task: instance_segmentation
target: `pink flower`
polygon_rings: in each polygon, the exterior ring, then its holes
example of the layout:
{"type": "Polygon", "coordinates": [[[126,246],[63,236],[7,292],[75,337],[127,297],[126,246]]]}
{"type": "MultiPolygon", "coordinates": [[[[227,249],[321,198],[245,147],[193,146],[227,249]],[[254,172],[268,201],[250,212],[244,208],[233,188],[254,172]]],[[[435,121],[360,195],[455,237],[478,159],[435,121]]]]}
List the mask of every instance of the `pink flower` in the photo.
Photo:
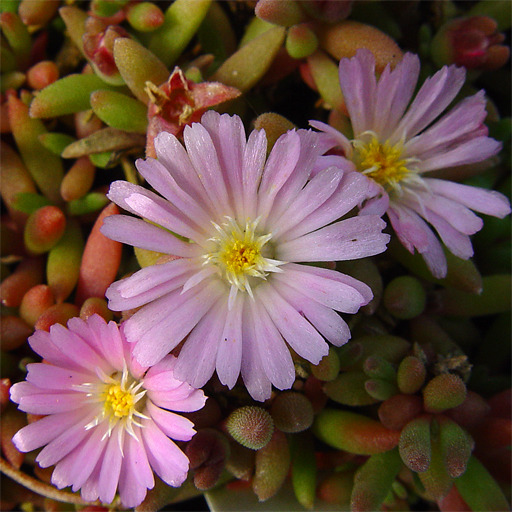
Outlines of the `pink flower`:
{"type": "MultiPolygon", "coordinates": [[[[506,197],[499,193],[444,180],[425,177],[427,172],[459,165],[479,162],[499,153],[502,144],[487,136],[487,129],[483,123],[486,116],[483,90],[463,100],[449,112],[434,122],[453,100],[463,85],[465,77],[464,69],[453,66],[443,68],[432,77],[427,79],[411,103],[418,79],[420,63],[418,56],[408,53],[392,72],[388,65],[377,82],[375,75],[375,60],[371,51],[360,49],[354,58],[341,60],[339,70],[341,87],[352,124],[354,138],[351,142],[343,135],[328,125],[312,120],[311,125],[331,135],[357,170],[369,178],[380,192],[367,202],[361,213],[381,213],[385,211],[401,243],[412,253],[416,250],[421,253],[433,275],[438,278],[446,276],[447,265],[441,244],[428,225],[432,225],[447,248],[458,257],[468,259],[474,254],[469,236],[482,229],[483,221],[470,210],[502,218],[510,212],[510,205],[506,197]]],[[[337,157],[324,157],[333,163],[337,157]]]]}
{"type": "Polygon", "coordinates": [[[175,375],[197,387],[203,386],[216,370],[221,382],[231,388],[241,373],[250,394],[258,401],[270,397],[272,383],[279,389],[289,389],[295,380],[294,366],[287,343],[299,355],[315,364],[329,351],[326,339],[337,346],[345,343],[350,336],[347,325],[335,311],[354,313],[373,297],[369,287],[353,278],[331,270],[300,264],[305,262],[361,258],[383,252],[390,236],[381,233],[384,223],[379,216],[355,217],[336,222],[367,197],[367,180],[361,175],[332,167],[320,169],[310,180],[315,162],[329,147],[321,141],[326,139],[311,131],[290,131],[279,138],[266,161],[266,137],[264,131],[253,131],[247,141],[241,119],[208,111],[200,122],[184,128],[185,149],[173,135],[163,132],[155,140],[157,159],[138,160],[137,168],[147,181],[163,198],[142,187],[119,181],[112,184],[108,197],[116,204],[150,222],[122,215],[110,216],[101,230],[107,237],[138,247],[177,256],[176,260],[142,269],[130,277],[113,284],[106,292],[111,310],[126,310],[142,306],[125,324],[126,339],[135,343],[134,356],[144,365],[156,363],[185,338],[175,370],[175,375]]]}
{"type": "Polygon", "coordinates": [[[59,488],[71,486],[73,491],[81,490],[82,497],[90,502],[99,498],[105,504],[113,501],[117,488],[124,507],[135,507],[143,501],[147,490],[154,486],[153,469],[165,483],[175,487],[180,486],[186,478],[189,466],[189,460],[170,438],[182,441],[189,441],[195,432],[191,421],[169,410],[190,412],[200,409],[206,401],[202,391],[176,379],[172,373],[177,360],[172,356],[166,356],[161,362],[149,369],[141,367],[133,358],[131,352],[133,345],[127,343],[122,330],[113,322],[106,323],[99,315],[93,315],[85,321],[75,317],[68,322],[68,329],[58,324],[52,325],[50,332],[38,331],[28,339],[32,349],[44,358],[45,363],[29,364],[26,381],[14,384],[11,389],[11,398],[23,411],[45,417],[21,429],[13,438],[16,447],[24,453],[45,446],[35,459],[43,468],[56,464],[51,482],[59,488]]]}

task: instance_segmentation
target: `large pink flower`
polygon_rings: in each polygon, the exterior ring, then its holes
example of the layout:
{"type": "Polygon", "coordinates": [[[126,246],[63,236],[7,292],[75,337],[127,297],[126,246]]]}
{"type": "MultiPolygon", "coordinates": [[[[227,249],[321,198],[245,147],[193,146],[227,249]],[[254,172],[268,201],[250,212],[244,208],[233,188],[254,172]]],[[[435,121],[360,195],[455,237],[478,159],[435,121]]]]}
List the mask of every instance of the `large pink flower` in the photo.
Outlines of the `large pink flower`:
{"type": "Polygon", "coordinates": [[[205,403],[204,393],[176,379],[172,373],[177,360],[171,355],[149,369],[141,367],[133,358],[131,352],[133,345],[127,343],[122,330],[113,322],[107,323],[96,314],[84,321],[75,317],[68,322],[68,329],[55,323],[48,332],[38,331],[28,339],[34,351],[44,358],[45,363],[29,364],[26,381],[14,384],[11,389],[11,398],[24,412],[47,416],[19,430],[12,440],[20,451],[27,452],[45,446],[36,459],[42,468],[56,465],[52,475],[52,483],[60,489],[71,485],[74,492],[80,488],[83,499],[90,501],[98,499],[106,503],[112,502],[118,489],[124,507],[135,507],[142,502],[148,489],[154,486],[153,469],[165,483],[175,487],[180,486],[187,477],[189,460],[171,439],[189,441],[195,432],[191,421],[171,411],[191,412],[200,409],[205,403]]]}
{"type": "Polygon", "coordinates": [[[155,139],[156,160],[137,161],[137,168],[147,181],[163,198],[144,188],[125,182],[113,182],[109,194],[110,199],[126,210],[151,222],[122,215],[109,216],[101,231],[110,238],[139,247],[180,257],[172,261],[146,268],[108,288],[109,307],[115,311],[143,307],[126,321],[125,330],[128,340],[136,343],[134,354],[141,364],[154,364],[185,339],[174,374],[197,387],[204,385],[216,369],[220,381],[231,388],[241,374],[250,393],[257,401],[269,398],[272,384],[281,389],[290,388],[295,378],[294,364],[287,344],[299,355],[316,364],[329,350],[324,338],[336,345],[345,343],[350,336],[347,325],[336,312],[354,313],[372,298],[371,288],[353,278],[331,270],[301,264],[308,262],[353,259],[381,253],[390,237],[382,232],[385,223],[377,216],[341,218],[367,197],[368,183],[362,175],[331,167],[313,171],[317,158],[326,151],[325,138],[311,131],[293,130],[280,137],[266,160],[267,141],[264,131],[253,131],[247,140],[240,118],[209,111],[200,122],[184,128],[185,149],[172,134],[162,133],[155,139]],[[181,241],[173,232],[187,239],[181,241]]]}
{"type": "MultiPolygon", "coordinates": [[[[467,259],[474,254],[469,236],[482,229],[483,221],[470,210],[502,218],[510,212],[510,205],[506,197],[499,193],[444,180],[426,177],[428,172],[459,165],[480,162],[500,152],[501,144],[487,135],[487,129],[483,123],[486,116],[484,91],[463,100],[449,112],[435,121],[454,99],[465,81],[465,70],[456,66],[444,67],[432,77],[427,79],[411,102],[418,79],[420,62],[416,55],[408,53],[392,72],[388,65],[377,82],[373,53],[361,48],[353,59],[341,59],[339,67],[340,84],[352,124],[354,137],[351,141],[333,128],[317,121],[311,121],[311,125],[331,135],[343,150],[346,158],[352,161],[355,169],[371,179],[380,192],[364,206],[361,212],[381,213],[385,211],[400,241],[412,253],[416,250],[421,253],[434,276],[444,277],[448,268],[441,244],[428,225],[432,225],[447,248],[458,257],[467,259]]],[[[337,157],[326,157],[327,161],[335,161],[337,157]]]]}

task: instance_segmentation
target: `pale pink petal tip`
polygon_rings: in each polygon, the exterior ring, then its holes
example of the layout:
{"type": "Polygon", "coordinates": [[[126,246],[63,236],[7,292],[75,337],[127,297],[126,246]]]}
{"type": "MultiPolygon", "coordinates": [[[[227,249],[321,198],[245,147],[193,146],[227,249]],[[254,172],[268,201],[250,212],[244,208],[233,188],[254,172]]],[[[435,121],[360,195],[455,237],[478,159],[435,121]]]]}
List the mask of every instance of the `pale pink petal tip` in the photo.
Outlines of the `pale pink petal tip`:
{"type": "Polygon", "coordinates": [[[147,490],[154,486],[153,470],[171,486],[180,486],[188,475],[188,459],[171,439],[190,440],[195,433],[192,422],[173,411],[195,411],[204,405],[206,398],[202,391],[178,380],[172,374],[177,360],[170,355],[150,369],[139,365],[132,355],[133,344],[128,343],[123,333],[114,322],[107,323],[97,314],[84,320],[75,317],[68,322],[68,329],[59,325],[52,326],[50,333],[37,332],[28,340],[33,349],[46,359],[46,363],[35,363],[28,365],[27,381],[14,384],[11,388],[11,397],[21,410],[45,416],[18,431],[12,440],[20,451],[26,452],[42,448],[35,460],[43,467],[55,466],[51,482],[59,488],[71,486],[73,491],[81,490],[83,500],[111,503],[118,491],[123,506],[132,508],[137,506],[144,500],[147,490]],[[151,388],[165,391],[165,402],[151,388]],[[119,415],[113,414],[114,405],[119,415]]]}

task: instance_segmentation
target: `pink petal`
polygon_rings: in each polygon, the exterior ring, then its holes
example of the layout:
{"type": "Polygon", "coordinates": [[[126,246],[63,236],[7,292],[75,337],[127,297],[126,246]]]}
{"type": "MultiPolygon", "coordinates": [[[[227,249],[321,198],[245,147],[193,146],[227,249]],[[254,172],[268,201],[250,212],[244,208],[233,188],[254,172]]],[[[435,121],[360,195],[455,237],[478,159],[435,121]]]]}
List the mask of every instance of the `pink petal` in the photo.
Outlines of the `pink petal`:
{"type": "Polygon", "coordinates": [[[40,330],[36,330],[34,334],[28,338],[29,344],[33,350],[49,363],[83,373],[84,368],[75,361],[74,354],[70,357],[63,353],[53,342],[49,332],[40,330]]]}
{"type": "Polygon", "coordinates": [[[260,301],[256,300],[247,302],[252,314],[257,342],[257,346],[264,371],[273,385],[279,389],[290,389],[295,379],[295,371],[292,359],[289,350],[277,328],[260,301]]]}
{"type": "Polygon", "coordinates": [[[421,212],[426,209],[430,210],[445,220],[460,232],[469,235],[474,234],[482,228],[484,222],[479,217],[466,207],[456,201],[432,194],[428,192],[419,191],[413,195],[412,193],[406,194],[400,199],[403,205],[415,210],[420,216],[425,217],[421,212]]]}
{"type": "Polygon", "coordinates": [[[73,387],[91,381],[91,374],[80,373],[64,368],[57,367],[49,364],[37,363],[27,365],[28,373],[26,380],[36,386],[43,389],[63,391],[75,391],[73,387]]]}
{"type": "Polygon", "coordinates": [[[205,385],[212,375],[215,369],[216,355],[218,346],[223,330],[227,314],[227,299],[225,298],[216,303],[208,312],[207,311],[189,335],[180,352],[174,373],[177,378],[188,383],[194,387],[199,388],[205,385]]]}
{"type": "Polygon", "coordinates": [[[328,346],[314,327],[293,307],[280,295],[281,287],[279,282],[277,286],[273,286],[268,283],[264,283],[256,288],[255,292],[272,320],[286,341],[297,354],[314,364],[318,364],[321,358],[328,353],[328,346]]]}
{"type": "Polygon", "coordinates": [[[281,209],[273,208],[270,214],[268,222],[272,227],[273,232],[279,233],[283,233],[299,224],[306,217],[318,208],[322,206],[335,191],[342,177],[342,176],[336,168],[330,168],[321,172],[306,185],[294,199],[292,204],[285,209],[281,209]]]}
{"type": "Polygon", "coordinates": [[[111,503],[115,496],[121,472],[123,456],[119,448],[118,439],[118,429],[122,428],[119,423],[114,429],[110,437],[106,440],[107,444],[104,453],[98,480],[98,494],[101,501],[105,503],[111,503]]]}
{"type": "Polygon", "coordinates": [[[90,409],[84,407],[85,411],[81,410],[75,413],[76,423],[71,426],[42,449],[36,459],[40,466],[44,468],[51,466],[61,460],[77,446],[86,437],[90,434],[90,430],[86,430],[85,426],[93,420],[98,411],[93,411],[92,414],[90,409]]]}
{"type": "Polygon", "coordinates": [[[503,218],[511,212],[509,200],[502,194],[498,192],[461,184],[449,181],[429,178],[425,180],[430,190],[434,193],[455,201],[475,211],[500,218],[503,218]]]}
{"type": "Polygon", "coordinates": [[[205,113],[201,119],[201,124],[206,128],[210,135],[214,144],[224,178],[225,182],[229,185],[227,190],[231,200],[235,207],[236,215],[243,218],[244,214],[243,205],[240,199],[243,195],[242,179],[243,160],[246,143],[246,136],[244,127],[242,121],[238,116],[220,115],[216,112],[212,110],[205,113]]]}
{"type": "Polygon", "coordinates": [[[264,223],[271,208],[276,195],[283,186],[294,170],[300,155],[300,139],[297,133],[293,131],[289,131],[278,139],[274,145],[267,161],[263,174],[258,196],[258,217],[262,217],[264,223]]]}
{"type": "Polygon", "coordinates": [[[276,238],[276,242],[293,240],[305,234],[316,230],[330,224],[350,211],[368,197],[368,188],[372,180],[367,179],[365,176],[358,172],[343,173],[342,179],[336,190],[323,204],[294,227],[283,233],[279,233],[276,238]]]}
{"type": "Polygon", "coordinates": [[[98,354],[86,341],[76,334],[59,324],[55,324],[50,327],[50,333],[52,341],[57,348],[70,358],[71,358],[86,370],[95,374],[97,367],[108,373],[109,369],[109,365],[104,359],[102,355],[98,354]]]}
{"type": "Polygon", "coordinates": [[[144,444],[150,464],[153,469],[164,482],[174,487],[179,487],[185,480],[187,476],[189,465],[188,459],[184,453],[151,421],[143,420],[144,427],[141,430],[144,444]]]}
{"type": "Polygon", "coordinates": [[[25,396],[20,399],[19,405],[19,409],[28,413],[46,415],[74,411],[83,407],[84,394],[79,392],[73,391],[69,393],[48,391],[44,393],[39,393],[25,396]]]}
{"type": "MultiPolygon", "coordinates": [[[[289,285],[302,295],[306,296],[330,308],[347,313],[356,313],[362,305],[365,305],[369,300],[367,291],[364,296],[358,289],[362,283],[359,283],[357,288],[350,284],[332,278],[331,275],[316,275],[307,271],[307,265],[288,264],[283,268],[284,273],[273,276],[278,282],[278,287],[282,283],[289,285]]],[[[331,274],[336,274],[333,270],[331,274]]]]}
{"type": "Polygon", "coordinates": [[[71,486],[74,493],[82,486],[92,473],[106,446],[106,441],[102,439],[108,430],[108,422],[103,422],[93,429],[89,431],[89,435],[83,439],[77,447],[58,463],[52,475],[52,483],[60,488],[71,486]]]}
{"type": "Polygon", "coordinates": [[[256,216],[257,198],[257,190],[259,186],[265,163],[266,158],[267,140],[264,130],[255,130],[250,133],[243,155],[242,170],[242,183],[243,181],[242,193],[244,209],[244,217],[254,218],[256,216]]]}
{"type": "Polygon", "coordinates": [[[147,410],[152,419],[165,435],[173,439],[181,441],[189,441],[195,433],[193,422],[182,416],[162,409],[156,406],[151,401],[147,401],[147,410]]]}
{"type": "Polygon", "coordinates": [[[136,165],[139,172],[152,187],[159,193],[190,218],[195,220],[200,225],[204,225],[209,223],[210,216],[196,200],[179,186],[171,172],[159,161],[149,158],[145,160],[140,159],[136,161],[136,165]]]}
{"type": "Polygon", "coordinates": [[[195,274],[200,267],[198,260],[184,259],[178,259],[165,263],[151,266],[141,269],[131,276],[114,283],[107,289],[106,296],[109,300],[109,308],[115,311],[121,311],[134,308],[148,303],[182,287],[189,277],[195,274]]]}
{"type": "Polygon", "coordinates": [[[450,112],[446,114],[433,125],[419,135],[408,141],[405,145],[405,151],[404,156],[413,156],[423,160],[427,155],[441,153],[437,148],[440,146],[446,148],[449,143],[456,143],[458,139],[480,128],[486,116],[484,92],[480,91],[479,93],[465,99],[458,103],[450,112]]]}
{"type": "Polygon", "coordinates": [[[206,398],[202,390],[196,390],[184,382],[181,387],[172,392],[164,391],[152,391],[148,393],[148,398],[156,405],[162,408],[178,412],[192,412],[200,409],[205,405],[206,398]],[[179,399],[179,395],[184,398],[179,399]]]}
{"type": "Polygon", "coordinates": [[[124,449],[124,454],[119,482],[119,494],[123,505],[128,508],[133,508],[137,506],[144,500],[148,489],[154,488],[154,478],[141,437],[141,429],[136,427],[137,440],[129,435],[125,435],[123,451],[124,449]]]}
{"type": "MultiPolygon", "coordinates": [[[[332,138],[334,144],[342,148],[343,151],[346,156],[351,156],[352,152],[352,147],[350,142],[347,137],[337,130],[329,125],[325,123],[315,120],[310,120],[309,123],[312,127],[324,133],[332,138]]],[[[329,166],[328,164],[324,169],[329,166]]]]}
{"type": "Polygon", "coordinates": [[[112,215],[104,219],[103,225],[100,230],[106,237],[119,242],[136,247],[157,252],[188,258],[197,256],[200,249],[197,245],[191,244],[184,242],[166,230],[140,219],[123,215],[112,215]]]}
{"type": "Polygon", "coordinates": [[[429,228],[414,211],[407,207],[392,202],[387,213],[394,230],[401,242],[405,246],[409,252],[414,253],[414,247],[421,253],[425,252],[428,248],[429,238],[429,228]]]}
{"type": "Polygon", "coordinates": [[[410,53],[406,53],[391,72],[389,63],[378,80],[374,111],[373,130],[380,135],[381,140],[387,140],[394,131],[413,95],[418,79],[420,68],[420,61],[417,55],[410,53]]]}
{"type": "Polygon", "coordinates": [[[485,136],[481,136],[470,140],[440,154],[435,155],[422,161],[417,165],[419,172],[425,172],[437,169],[445,168],[479,162],[497,154],[502,149],[502,144],[495,140],[485,136]]]}
{"type": "Polygon", "coordinates": [[[221,383],[225,385],[230,389],[234,386],[240,374],[242,354],[242,315],[245,298],[245,294],[238,294],[232,308],[228,309],[224,329],[220,337],[216,360],[216,366],[217,374],[221,383]]]}
{"type": "Polygon", "coordinates": [[[346,219],[295,239],[281,244],[276,249],[276,258],[282,261],[304,262],[313,261],[350,260],[370,256],[384,252],[390,236],[381,232],[386,223],[378,216],[369,215],[346,219]]]}
{"type": "MultiPolygon", "coordinates": [[[[83,414],[71,412],[55,414],[46,416],[20,429],[13,437],[13,441],[19,451],[24,452],[28,452],[41,447],[51,442],[62,434],[78,422],[82,420],[83,414]]],[[[83,421],[83,425],[87,424],[83,421]]]]}
{"type": "Polygon", "coordinates": [[[205,127],[198,123],[195,123],[191,126],[186,126],[183,134],[184,140],[188,155],[199,178],[213,202],[219,219],[228,214],[232,211],[226,187],[226,177],[221,168],[216,149],[214,145],[211,137],[205,127]]]}
{"type": "Polygon", "coordinates": [[[325,338],[336,346],[340,346],[348,341],[351,336],[348,326],[341,316],[332,309],[317,302],[302,294],[297,293],[295,289],[288,286],[282,281],[277,288],[275,286],[277,292],[292,306],[302,315],[304,315],[311,323],[325,338]]]}
{"type": "Polygon", "coordinates": [[[396,144],[403,136],[407,140],[413,137],[431,123],[453,100],[463,85],[465,78],[465,72],[464,68],[458,68],[454,66],[447,67],[445,66],[433,76],[426,79],[412,103],[395,130],[393,136],[390,140],[390,144],[396,144]]]}
{"type": "Polygon", "coordinates": [[[125,326],[125,331],[128,341],[137,342],[133,352],[135,357],[142,366],[150,366],[160,360],[182,340],[195,326],[222,294],[223,286],[215,281],[204,281],[193,288],[182,294],[177,290],[166,295],[145,306],[126,321],[125,326]]]}
{"type": "Polygon", "coordinates": [[[242,356],[241,371],[243,380],[246,387],[252,398],[258,401],[263,401],[271,397],[271,383],[264,370],[257,345],[258,339],[255,328],[253,317],[250,310],[251,306],[251,301],[245,301],[244,305],[242,327],[242,356]]]}
{"type": "Polygon", "coordinates": [[[162,131],[155,139],[155,148],[158,160],[165,166],[176,181],[179,187],[192,197],[198,198],[198,202],[203,208],[207,208],[209,213],[214,213],[216,209],[212,200],[200,180],[195,170],[185,149],[174,135],[162,131]]]}
{"type": "Polygon", "coordinates": [[[372,128],[374,105],[376,94],[375,61],[373,54],[368,49],[359,49],[356,54],[356,57],[351,59],[341,59],[339,66],[339,73],[340,83],[347,109],[348,109],[354,133],[357,136],[367,130],[371,130],[372,128]]]}

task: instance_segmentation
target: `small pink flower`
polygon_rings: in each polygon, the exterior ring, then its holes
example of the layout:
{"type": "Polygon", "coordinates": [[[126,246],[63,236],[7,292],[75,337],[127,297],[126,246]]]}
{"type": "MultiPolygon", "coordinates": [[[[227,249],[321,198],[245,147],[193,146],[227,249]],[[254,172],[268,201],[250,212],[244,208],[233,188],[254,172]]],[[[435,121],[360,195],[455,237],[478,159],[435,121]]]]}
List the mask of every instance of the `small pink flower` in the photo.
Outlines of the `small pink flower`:
{"type": "MultiPolygon", "coordinates": [[[[427,172],[459,165],[480,162],[499,153],[502,144],[487,136],[487,129],[483,122],[486,117],[484,91],[463,100],[443,117],[437,119],[459,92],[465,80],[465,70],[454,66],[444,67],[432,77],[427,79],[411,103],[419,73],[420,62],[418,56],[408,53],[392,72],[388,65],[377,82],[375,74],[375,59],[370,51],[361,48],[353,59],[341,59],[339,68],[340,84],[352,124],[354,138],[350,141],[334,128],[317,121],[311,121],[311,125],[331,135],[355,169],[369,178],[378,192],[367,202],[361,213],[386,213],[401,243],[412,253],[416,250],[421,253],[434,277],[445,277],[447,270],[446,260],[441,244],[428,225],[432,225],[447,248],[458,257],[468,259],[474,254],[469,236],[482,229],[483,221],[470,210],[502,218],[511,212],[508,198],[499,193],[448,181],[425,177],[427,172]]],[[[333,163],[341,157],[325,156],[326,161],[333,163]]]]}
{"type": "Polygon", "coordinates": [[[124,209],[149,221],[122,215],[110,216],[101,231],[112,239],[138,247],[180,257],[172,261],[144,268],[132,276],[113,284],[107,291],[110,309],[119,311],[142,307],[125,322],[126,339],[135,343],[134,354],[141,364],[154,364],[185,339],[175,371],[176,376],[198,387],[203,386],[216,370],[221,382],[231,388],[241,374],[251,395],[261,401],[270,397],[272,384],[281,389],[290,388],[295,379],[295,369],[288,346],[315,365],[329,350],[324,338],[336,345],[344,344],[350,337],[348,326],[336,312],[354,313],[373,298],[368,286],[346,275],[331,270],[302,264],[307,262],[357,259],[383,252],[390,237],[381,232],[385,223],[377,216],[354,217],[338,221],[367,197],[368,181],[361,175],[333,167],[315,168],[316,160],[330,147],[322,141],[326,139],[313,131],[293,130],[280,137],[266,159],[267,140],[264,131],[253,131],[247,140],[241,118],[208,111],[200,122],[184,128],[185,149],[173,135],[163,132],[154,140],[157,158],[137,161],[137,168],[147,181],[162,197],[142,187],[119,181],[111,185],[109,198],[124,209]]]}
{"type": "Polygon", "coordinates": [[[68,322],[68,329],[58,324],[52,325],[50,332],[38,331],[28,339],[32,349],[44,358],[45,362],[29,364],[26,381],[14,384],[11,389],[11,399],[18,404],[20,410],[45,417],[21,429],[13,438],[16,448],[25,453],[45,446],[35,459],[43,468],[55,465],[51,482],[59,488],[71,486],[73,491],[81,490],[82,497],[89,502],[98,499],[105,503],[112,502],[118,488],[122,504],[126,507],[135,507],[143,501],[147,490],[154,486],[153,470],[169,485],[179,487],[186,478],[189,466],[188,458],[171,439],[189,441],[195,432],[191,421],[171,411],[188,412],[200,409],[206,401],[202,391],[176,379],[172,373],[177,360],[170,355],[151,368],[143,368],[132,357],[132,345],[127,343],[123,331],[113,322],[106,323],[99,315],[93,315],[85,321],[75,317],[68,322]]]}

